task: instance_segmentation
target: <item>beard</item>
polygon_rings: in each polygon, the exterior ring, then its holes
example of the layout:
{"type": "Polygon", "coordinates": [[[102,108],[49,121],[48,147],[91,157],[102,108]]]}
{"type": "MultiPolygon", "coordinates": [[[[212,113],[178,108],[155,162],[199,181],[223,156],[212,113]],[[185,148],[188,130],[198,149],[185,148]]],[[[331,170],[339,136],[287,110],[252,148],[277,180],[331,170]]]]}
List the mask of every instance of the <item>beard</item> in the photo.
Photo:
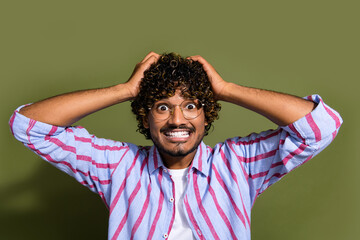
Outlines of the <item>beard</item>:
{"type": "Polygon", "coordinates": [[[164,145],[162,145],[157,142],[153,140],[153,142],[155,146],[158,150],[160,153],[164,153],[170,156],[175,157],[184,157],[191,153],[197,149],[202,140],[202,138],[196,142],[193,147],[186,151],[187,150],[182,149],[179,145],[183,144],[181,143],[179,143],[177,148],[173,150],[167,149],[162,146],[164,145]]]}
{"type": "Polygon", "coordinates": [[[199,135],[198,139],[196,141],[193,146],[189,149],[184,149],[181,145],[185,144],[183,143],[178,143],[176,147],[172,149],[167,149],[164,145],[159,143],[158,139],[151,137],[152,140],[156,148],[158,149],[159,153],[163,153],[168,155],[172,157],[184,157],[193,152],[197,149],[203,139],[205,135],[205,132],[203,135],[199,135]]]}

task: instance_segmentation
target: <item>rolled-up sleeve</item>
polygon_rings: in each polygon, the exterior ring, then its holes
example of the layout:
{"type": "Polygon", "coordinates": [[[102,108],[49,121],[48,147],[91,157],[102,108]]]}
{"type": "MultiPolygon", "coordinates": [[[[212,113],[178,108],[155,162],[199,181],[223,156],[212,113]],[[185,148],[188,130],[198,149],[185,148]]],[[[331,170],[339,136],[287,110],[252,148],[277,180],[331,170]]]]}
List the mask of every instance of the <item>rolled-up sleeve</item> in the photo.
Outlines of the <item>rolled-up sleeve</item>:
{"type": "Polygon", "coordinates": [[[310,113],[293,123],[274,130],[265,131],[258,134],[254,133],[246,137],[231,139],[228,143],[233,151],[237,156],[243,166],[249,186],[249,189],[252,202],[254,202],[257,196],[274,183],[280,180],[284,175],[308,161],[328,146],[334,139],[337,134],[342,123],[342,118],[337,112],[324,103],[319,95],[312,95],[305,98],[317,104],[316,108],[310,113]]]}

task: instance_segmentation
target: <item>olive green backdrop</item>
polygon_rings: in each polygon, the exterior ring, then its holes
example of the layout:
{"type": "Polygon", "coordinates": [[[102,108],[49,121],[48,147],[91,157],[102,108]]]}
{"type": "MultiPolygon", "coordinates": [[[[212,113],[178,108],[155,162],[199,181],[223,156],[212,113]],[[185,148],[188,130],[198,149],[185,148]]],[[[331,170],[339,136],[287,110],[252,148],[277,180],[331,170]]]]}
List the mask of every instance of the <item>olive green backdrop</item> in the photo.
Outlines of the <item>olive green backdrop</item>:
{"type": "MultiPolygon", "coordinates": [[[[312,0],[294,1],[290,0],[228,1],[193,0],[114,1],[74,0],[70,1],[32,0],[0,1],[0,51],[1,107],[0,144],[1,150],[0,173],[0,239],[8,240],[31,239],[107,239],[107,211],[100,198],[63,173],[43,161],[24,147],[12,137],[7,122],[13,110],[18,106],[54,95],[75,90],[110,86],[127,80],[135,64],[151,50],[159,53],[175,51],[185,56],[200,54],[212,63],[225,80],[249,86],[275,90],[302,96],[319,93],[327,103],[341,113],[344,123],[337,138],[328,148],[314,159],[290,174],[259,197],[252,211],[252,239],[284,240],[325,239],[330,240],[357,239],[360,235],[360,194],[358,180],[360,163],[359,148],[359,41],[359,6],[355,1],[312,0]]],[[[143,145],[150,144],[136,130],[136,122],[130,111],[129,103],[123,103],[92,115],[78,122],[97,136],[136,143],[143,145]]],[[[216,122],[214,130],[204,141],[211,146],[227,138],[276,127],[266,119],[251,112],[223,102],[220,119],[216,122]]]]}

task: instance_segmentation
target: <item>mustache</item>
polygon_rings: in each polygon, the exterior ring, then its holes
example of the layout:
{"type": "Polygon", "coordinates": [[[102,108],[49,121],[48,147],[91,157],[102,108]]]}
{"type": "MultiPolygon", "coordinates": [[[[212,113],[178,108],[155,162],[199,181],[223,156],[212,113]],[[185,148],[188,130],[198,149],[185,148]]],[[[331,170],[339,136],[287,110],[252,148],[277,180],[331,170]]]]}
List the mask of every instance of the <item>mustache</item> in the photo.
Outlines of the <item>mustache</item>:
{"type": "Polygon", "coordinates": [[[185,125],[181,125],[179,126],[167,126],[160,129],[160,132],[168,132],[174,130],[187,130],[191,132],[194,132],[195,130],[195,128],[186,126],[185,125]]]}

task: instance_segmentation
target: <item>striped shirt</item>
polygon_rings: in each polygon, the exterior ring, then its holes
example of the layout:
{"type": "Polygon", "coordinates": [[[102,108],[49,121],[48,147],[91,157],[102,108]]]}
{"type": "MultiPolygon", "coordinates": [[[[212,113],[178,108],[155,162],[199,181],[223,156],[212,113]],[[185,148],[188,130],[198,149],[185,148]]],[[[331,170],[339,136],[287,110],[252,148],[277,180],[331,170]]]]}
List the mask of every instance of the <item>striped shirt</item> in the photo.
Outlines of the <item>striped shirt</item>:
{"type": "MultiPolygon", "coordinates": [[[[319,104],[313,111],[290,125],[240,138],[241,137],[230,138],[212,148],[201,142],[187,174],[187,186],[182,204],[186,214],[186,218],[196,239],[250,239],[250,225],[251,209],[257,196],[287,173],[306,162],[326,147],[336,136],[342,121],[340,115],[325,104],[317,94],[307,98],[319,104]]],[[[14,112],[9,122],[13,135],[26,146],[47,161],[73,177],[84,186],[99,194],[109,210],[109,224],[108,239],[166,239],[171,231],[175,214],[175,196],[174,183],[162,161],[158,151],[155,147],[141,147],[133,144],[98,138],[90,134],[82,127],[59,127],[32,120],[18,113],[20,107],[14,112]]]]}

